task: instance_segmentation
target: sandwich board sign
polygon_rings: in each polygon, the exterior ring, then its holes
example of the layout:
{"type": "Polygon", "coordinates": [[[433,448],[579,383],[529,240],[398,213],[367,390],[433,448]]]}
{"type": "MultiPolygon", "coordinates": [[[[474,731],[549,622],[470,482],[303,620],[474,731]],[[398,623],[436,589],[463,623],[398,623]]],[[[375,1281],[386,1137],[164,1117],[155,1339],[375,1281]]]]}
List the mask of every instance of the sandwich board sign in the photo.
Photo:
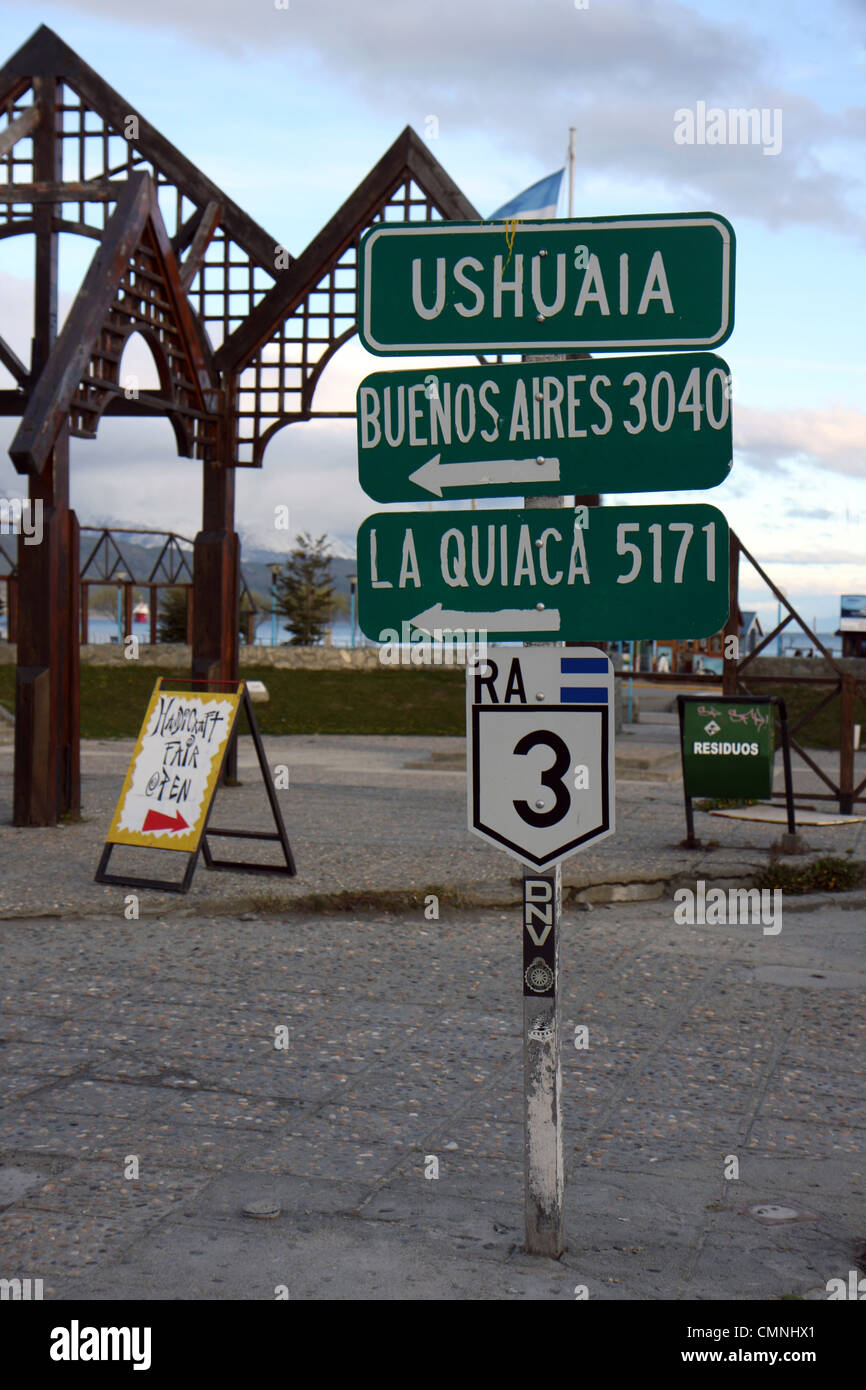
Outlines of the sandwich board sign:
{"type": "Polygon", "coordinates": [[[286,864],[266,867],[265,872],[296,872],[246,683],[200,682],[200,686],[235,684],[236,690],[169,690],[171,680],[158,679],[148,704],[105,843],[95,881],[155,887],[171,891],[187,892],[201,847],[208,867],[262,872],[264,866],[217,860],[211,854],[206,835],[281,841],[286,864]],[[213,800],[241,707],[247,715],[276,826],[276,832],[221,830],[208,825],[213,800]],[[120,845],[182,853],[189,856],[183,881],[175,882],[110,875],[106,872],[112,849],[120,845]]]}
{"type": "Polygon", "coordinates": [[[711,348],[724,343],[733,330],[735,237],[731,224],[717,213],[707,212],[557,220],[377,224],[361,238],[359,335],[364,346],[374,354],[553,351],[627,351],[711,348]]]}
{"type": "Polygon", "coordinates": [[[360,483],[376,502],[412,502],[447,499],[609,492],[648,492],[715,487],[725,479],[732,465],[730,370],[722,358],[712,353],[671,353],[576,362],[524,363],[377,372],[366,377],[357,391],[357,436],[360,483]]]}
{"type": "Polygon", "coordinates": [[[613,672],[609,658],[596,647],[532,647],[523,649],[494,646],[467,671],[468,824],[471,832],[535,869],[549,869],[590,843],[608,837],[615,829],[614,801],[613,672]]]}

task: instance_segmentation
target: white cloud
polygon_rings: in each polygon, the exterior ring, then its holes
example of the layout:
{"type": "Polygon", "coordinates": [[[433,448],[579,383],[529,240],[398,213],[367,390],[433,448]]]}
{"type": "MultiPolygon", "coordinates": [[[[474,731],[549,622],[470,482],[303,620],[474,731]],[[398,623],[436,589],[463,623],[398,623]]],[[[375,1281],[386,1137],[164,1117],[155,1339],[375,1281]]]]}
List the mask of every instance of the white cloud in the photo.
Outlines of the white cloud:
{"type": "Polygon", "coordinates": [[[748,461],[772,468],[785,459],[811,463],[818,468],[866,480],[866,413],[840,405],[833,408],[772,411],[737,404],[733,412],[734,449],[745,455],[748,461]]]}
{"type": "Polygon", "coordinates": [[[109,16],[111,23],[179,32],[195,48],[217,48],[245,66],[239,87],[252,87],[253,63],[281,58],[308,79],[311,71],[327,90],[331,118],[342,110],[355,125],[360,110],[401,127],[409,114],[419,128],[429,112],[437,117],[442,140],[480,135],[504,154],[502,183],[480,171],[479,188],[493,206],[519,189],[507,186],[524,166],[545,168],[563,152],[568,124],[579,128],[579,177],[615,179],[620,203],[629,200],[633,185],[656,184],[666,204],[718,205],[728,216],[752,216],[771,225],[829,225],[863,237],[866,221],[856,209],[857,163],[845,167],[845,152],[862,142],[862,110],[834,113],[777,80],[772,46],[738,19],[728,23],[675,0],[610,0],[579,10],[565,0],[474,0],[364,0],[293,0],[285,11],[268,3],[243,7],[234,0],[155,0],[124,15],[111,0],[56,0],[56,9],[109,16]],[[784,116],[782,154],[766,159],[758,146],[675,145],[674,112],[699,101],[727,108],[778,108],[784,116]]]}

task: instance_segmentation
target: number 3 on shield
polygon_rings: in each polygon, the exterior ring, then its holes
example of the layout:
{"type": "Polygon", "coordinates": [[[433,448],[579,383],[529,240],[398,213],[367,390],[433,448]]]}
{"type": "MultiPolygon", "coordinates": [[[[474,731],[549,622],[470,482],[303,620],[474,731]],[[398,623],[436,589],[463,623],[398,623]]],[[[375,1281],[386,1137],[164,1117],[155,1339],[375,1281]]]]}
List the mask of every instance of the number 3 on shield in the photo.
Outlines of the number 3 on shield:
{"type": "Polygon", "coordinates": [[[526,800],[514,800],[513,804],[518,815],[530,825],[538,827],[549,827],[558,823],[567,814],[571,804],[570,792],[563,779],[570,767],[571,760],[569,748],[561,737],[549,730],[537,730],[523,736],[514,747],[514,754],[525,755],[538,745],[545,745],[555,754],[555,762],[539,776],[542,785],[550,788],[555,794],[554,806],[549,810],[540,812],[532,809],[526,800]]]}

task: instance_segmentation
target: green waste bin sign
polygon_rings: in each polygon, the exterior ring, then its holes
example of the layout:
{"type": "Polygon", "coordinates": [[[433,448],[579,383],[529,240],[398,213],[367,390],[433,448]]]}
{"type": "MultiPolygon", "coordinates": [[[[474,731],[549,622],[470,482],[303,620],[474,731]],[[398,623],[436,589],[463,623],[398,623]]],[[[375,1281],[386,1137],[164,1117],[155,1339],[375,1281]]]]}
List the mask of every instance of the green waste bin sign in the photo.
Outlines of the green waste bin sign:
{"type": "Polygon", "coordinates": [[[744,799],[749,798],[766,799],[771,797],[773,788],[774,748],[773,730],[774,724],[773,704],[768,700],[726,700],[720,696],[698,700],[684,700],[682,706],[682,752],[684,791],[687,797],[744,799]]]}

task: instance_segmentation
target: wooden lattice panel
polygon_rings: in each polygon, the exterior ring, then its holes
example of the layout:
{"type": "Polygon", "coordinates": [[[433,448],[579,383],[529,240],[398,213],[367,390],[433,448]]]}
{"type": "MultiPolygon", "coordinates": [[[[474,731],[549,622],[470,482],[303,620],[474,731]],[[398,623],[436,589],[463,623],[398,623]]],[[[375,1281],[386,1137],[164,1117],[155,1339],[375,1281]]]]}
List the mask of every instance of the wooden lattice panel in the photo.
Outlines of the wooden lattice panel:
{"type": "MultiPolygon", "coordinates": [[[[171,174],[134,138],[127,138],[123,128],[99,112],[68,82],[58,83],[57,136],[61,145],[62,177],[72,196],[55,206],[55,230],[100,240],[125,182],[136,172],[147,172],[154,183],[163,219],[179,258],[190,243],[206,204],[218,190],[186,187],[179,178],[171,174]]],[[[212,347],[217,347],[249,314],[275,282],[276,245],[265,255],[263,246],[256,253],[225,228],[219,228],[205,254],[204,261],[189,286],[189,299],[208,331],[212,347]]],[[[32,138],[25,136],[0,157],[0,185],[14,185],[22,190],[22,202],[0,204],[0,237],[32,230],[32,205],[26,198],[26,187],[34,180],[32,138]]],[[[33,106],[33,90],[28,86],[24,92],[8,97],[0,108],[0,134],[33,106]]],[[[131,111],[124,121],[132,132],[139,118],[131,111]]],[[[260,242],[265,240],[261,229],[255,228],[260,242]]]]}
{"type": "MultiPolygon", "coordinates": [[[[22,185],[32,182],[34,177],[32,136],[24,136],[0,157],[0,184],[22,185]]],[[[0,237],[24,233],[32,229],[32,205],[26,202],[15,204],[0,204],[0,237]]],[[[29,87],[25,93],[14,98],[9,96],[0,108],[0,137],[16,121],[33,109],[33,92],[29,87]]]]}
{"type": "Polygon", "coordinates": [[[363,226],[357,228],[349,246],[331,258],[316,286],[307,293],[240,374],[237,401],[236,459],[241,466],[260,466],[266,444],[272,435],[286,424],[330,413],[313,410],[313,394],[324,367],[341,345],[357,331],[358,303],[358,248],[362,233],[375,223],[441,220],[441,216],[431,197],[424,193],[411,177],[406,177],[363,226]]]}
{"type": "Polygon", "coordinates": [[[160,399],[173,418],[175,429],[183,432],[186,455],[210,460],[216,457],[216,420],[201,408],[201,391],[188,374],[187,357],[151,231],[148,226],[119,283],[117,293],[70,406],[70,432],[77,437],[95,438],[100,417],[111,397],[120,393],[119,369],[127,337],[138,331],[153,350],[161,381],[160,399]]]}

